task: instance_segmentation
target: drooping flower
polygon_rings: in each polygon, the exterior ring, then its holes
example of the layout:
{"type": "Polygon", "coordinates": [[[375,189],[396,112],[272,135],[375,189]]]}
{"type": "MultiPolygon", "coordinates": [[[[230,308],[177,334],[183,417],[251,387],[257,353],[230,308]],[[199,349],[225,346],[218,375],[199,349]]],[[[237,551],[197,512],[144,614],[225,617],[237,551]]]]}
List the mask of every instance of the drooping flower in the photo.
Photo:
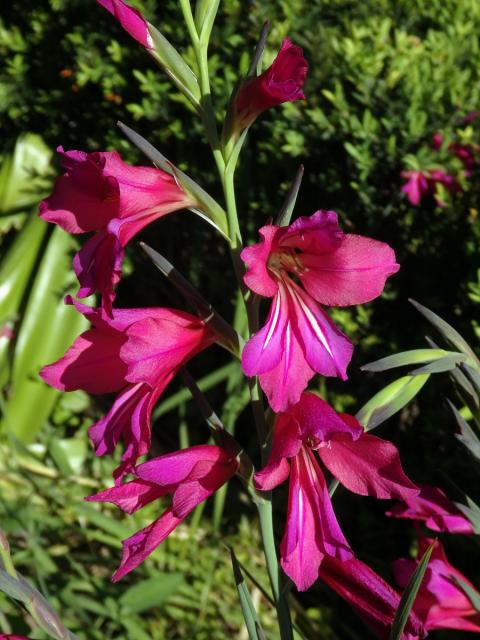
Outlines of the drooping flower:
{"type": "Polygon", "coordinates": [[[324,557],[331,556],[341,560],[347,560],[352,557],[352,553],[335,517],[324,476],[317,460],[317,456],[337,480],[354,493],[382,498],[394,498],[407,499],[419,491],[404,474],[397,449],[391,443],[365,433],[362,427],[355,418],[346,414],[339,415],[325,402],[313,393],[304,392],[298,404],[278,416],[274,425],[272,446],[267,465],[255,475],[255,484],[259,490],[271,490],[286,480],[290,476],[288,505],[286,529],[281,543],[281,563],[285,572],[295,583],[299,590],[307,590],[318,578],[318,571],[324,557]]]}
{"type": "Polygon", "coordinates": [[[288,227],[269,225],[260,228],[262,241],[243,250],[241,256],[248,268],[244,279],[247,286],[259,295],[273,298],[266,324],[245,346],[242,358],[243,369],[248,376],[259,375],[261,385],[274,411],[282,411],[297,402],[315,372],[328,376],[338,376],[346,380],[346,369],[352,355],[353,346],[346,336],[336,327],[319,305],[334,306],[346,306],[368,302],[381,294],[387,277],[398,270],[394,252],[387,244],[353,234],[343,234],[338,225],[337,214],[332,211],[318,211],[309,217],[301,217],[288,227]]]}
{"type": "MultiPolygon", "coordinates": [[[[437,541],[434,548],[422,583],[413,607],[415,613],[424,625],[427,631],[442,629],[454,629],[467,631],[480,632],[480,613],[475,609],[469,596],[469,590],[480,598],[480,594],[466,577],[449,563],[442,545],[437,541]]],[[[393,566],[395,578],[400,587],[405,587],[419,562],[409,559],[398,559],[393,566]]],[[[433,541],[427,538],[422,538],[419,542],[418,558],[420,558],[433,541]]]]}
{"type": "Polygon", "coordinates": [[[81,389],[92,394],[119,393],[110,411],[88,430],[98,456],[112,453],[122,436],[125,446],[122,463],[115,473],[117,480],[130,471],[138,458],[148,452],[150,446],[151,430],[150,422],[152,410],[160,396],[182,365],[215,341],[214,333],[198,318],[182,311],[164,308],[126,309],[113,309],[111,318],[101,309],[95,309],[75,302],[76,307],[92,324],[92,328],[81,334],[60,360],[43,368],[39,374],[51,386],[66,391],[81,389]]]}
{"type": "Polygon", "coordinates": [[[265,110],[286,102],[293,102],[305,98],[303,88],[308,70],[308,64],[303,55],[302,49],[286,38],[282,43],[281,48],[271,66],[258,76],[247,80],[241,85],[234,99],[234,125],[237,130],[241,130],[251,125],[254,120],[265,110]]]}
{"type": "Polygon", "coordinates": [[[136,40],[143,46],[148,49],[154,49],[154,44],[148,29],[148,23],[139,11],[129,5],[122,0],[97,0],[97,2],[114,16],[125,30],[136,40]]]}
{"type": "Polygon", "coordinates": [[[215,492],[237,472],[239,465],[235,453],[214,445],[199,445],[153,459],[136,467],[134,471],[136,479],[119,486],[107,489],[86,499],[91,501],[110,502],[130,514],[162,496],[172,495],[171,506],[155,521],[123,542],[123,551],[121,563],[112,580],[117,581],[135,568],[158,547],[194,508],[215,492]]]}
{"type": "Polygon", "coordinates": [[[167,214],[193,205],[194,201],[176,182],[174,177],[154,167],[134,167],[123,162],[118,152],[102,152],[88,153],[80,151],[65,151],[60,147],[59,151],[65,171],[57,180],[52,194],[40,203],[40,216],[47,221],[57,224],[70,233],[76,234],[90,232],[96,232],[74,257],[74,268],[81,286],[77,296],[84,298],[98,291],[102,294],[104,307],[110,313],[114,295],[114,286],[119,281],[125,246],[136,234],[153,221],[167,214]]]}
{"type": "Polygon", "coordinates": [[[473,534],[474,532],[472,525],[455,504],[451,502],[442,490],[436,487],[428,486],[421,486],[421,491],[419,495],[410,497],[406,502],[395,505],[393,508],[386,512],[387,515],[397,518],[404,518],[424,522],[427,527],[433,531],[466,534],[473,534]]]}
{"type": "Polygon", "coordinates": [[[415,206],[419,205],[424,196],[429,193],[429,185],[427,175],[422,171],[402,171],[401,174],[402,178],[406,179],[406,183],[402,187],[401,191],[406,194],[410,203],[415,206]]]}
{"type": "MultiPolygon", "coordinates": [[[[359,615],[380,640],[388,640],[394,618],[400,602],[400,595],[380,576],[367,565],[356,558],[343,561],[327,556],[320,566],[319,577],[356,610],[359,615]]],[[[401,640],[419,640],[427,635],[418,617],[412,611],[408,618],[401,640]]]]}

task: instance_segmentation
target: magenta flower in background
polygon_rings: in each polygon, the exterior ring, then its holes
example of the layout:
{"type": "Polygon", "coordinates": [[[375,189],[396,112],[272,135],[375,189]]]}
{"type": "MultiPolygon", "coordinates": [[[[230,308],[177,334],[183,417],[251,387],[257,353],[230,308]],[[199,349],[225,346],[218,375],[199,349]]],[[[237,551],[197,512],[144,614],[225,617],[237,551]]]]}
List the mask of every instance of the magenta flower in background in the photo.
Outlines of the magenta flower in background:
{"type": "Polygon", "coordinates": [[[439,151],[443,143],[443,135],[438,132],[437,132],[433,134],[432,139],[432,145],[434,150],[439,151]]]}
{"type": "Polygon", "coordinates": [[[242,365],[247,376],[259,375],[260,383],[274,411],[279,412],[298,402],[301,394],[314,374],[347,378],[346,369],[352,356],[353,346],[346,336],[336,327],[319,305],[334,306],[346,306],[368,302],[381,294],[387,278],[398,270],[394,252],[387,244],[361,236],[343,233],[338,226],[337,214],[332,211],[318,211],[309,217],[301,217],[288,227],[269,225],[260,228],[261,242],[244,249],[241,256],[248,268],[244,279],[247,286],[259,295],[273,298],[266,325],[252,337],[243,350],[242,365]]]}
{"type": "Polygon", "coordinates": [[[286,530],[281,543],[281,564],[286,574],[293,580],[300,591],[308,589],[317,579],[319,568],[324,557],[331,556],[343,561],[352,558],[353,554],[337,522],[324,476],[317,460],[317,456],[332,474],[348,489],[357,494],[374,496],[378,498],[394,498],[405,499],[418,494],[418,490],[404,474],[397,449],[390,443],[365,433],[362,427],[354,417],[345,414],[339,415],[325,402],[313,393],[304,392],[299,403],[277,417],[274,427],[271,452],[266,466],[254,476],[258,490],[271,490],[286,480],[290,475],[286,530]]]}
{"type": "Polygon", "coordinates": [[[172,495],[171,505],[156,521],[122,542],[123,552],[120,567],[111,579],[115,582],[134,569],[161,544],[192,510],[216,491],[236,473],[239,465],[235,453],[214,445],[201,445],[158,457],[136,467],[134,471],[136,479],[119,486],[107,489],[95,495],[88,497],[88,501],[111,502],[127,513],[132,514],[147,504],[163,496],[172,495]]]}
{"type": "Polygon", "coordinates": [[[417,206],[421,201],[425,195],[429,193],[429,185],[427,175],[421,171],[402,171],[401,174],[402,178],[406,179],[406,183],[402,187],[401,191],[406,194],[409,201],[412,205],[417,206]]]}
{"type": "Polygon", "coordinates": [[[47,221],[57,224],[70,233],[76,234],[90,232],[96,232],[75,256],[73,265],[81,286],[77,296],[84,298],[99,290],[106,310],[110,313],[114,297],[114,286],[119,281],[125,246],[136,234],[153,221],[169,213],[192,206],[195,201],[177,185],[174,177],[154,167],[134,167],[123,162],[118,152],[102,152],[88,153],[80,151],[66,151],[58,148],[66,174],[57,178],[53,193],[40,203],[40,216],[47,221]]]}
{"type": "MultiPolygon", "coordinates": [[[[388,640],[393,621],[400,602],[400,595],[380,576],[367,565],[356,558],[342,561],[332,557],[326,556],[320,567],[319,577],[350,605],[354,608],[362,619],[380,640],[388,640]]],[[[427,636],[426,632],[418,617],[412,612],[409,616],[404,631],[401,637],[402,640],[418,640],[427,636]]]]}
{"type": "Polygon", "coordinates": [[[308,70],[308,64],[303,55],[302,49],[294,45],[287,37],[282,43],[281,48],[271,66],[257,77],[246,80],[239,89],[234,99],[234,113],[235,125],[237,129],[243,129],[248,126],[265,110],[286,102],[293,102],[305,98],[303,91],[303,86],[305,82],[308,70]]]}
{"type": "Polygon", "coordinates": [[[464,167],[464,175],[468,178],[471,174],[473,169],[478,163],[477,155],[480,151],[480,147],[471,144],[453,143],[449,146],[449,150],[460,160],[464,167]]]}
{"type": "Polygon", "coordinates": [[[387,515],[397,518],[404,518],[424,522],[427,527],[433,531],[466,534],[474,534],[473,526],[452,501],[450,501],[443,491],[436,487],[428,486],[421,486],[420,494],[416,496],[411,497],[404,503],[397,504],[393,508],[386,512],[387,515]]]}
{"type": "Polygon", "coordinates": [[[115,473],[117,481],[130,471],[138,458],[149,451],[151,436],[151,413],[159,397],[183,364],[215,341],[214,333],[198,318],[182,311],[164,308],[126,309],[113,309],[111,318],[101,309],[94,309],[75,302],[78,310],[94,325],[77,338],[61,359],[43,368],[39,374],[51,386],[66,391],[81,389],[92,394],[119,393],[110,411],[88,430],[98,456],[112,453],[122,436],[125,446],[122,463],[115,473]]]}
{"type": "Polygon", "coordinates": [[[121,0],[97,0],[97,2],[114,16],[125,30],[136,40],[143,46],[148,49],[154,49],[154,44],[148,29],[148,24],[140,12],[121,0]]]}
{"type": "MultiPolygon", "coordinates": [[[[468,596],[468,592],[462,588],[461,584],[467,584],[480,598],[480,594],[466,577],[449,563],[441,543],[437,541],[435,546],[423,581],[413,607],[415,613],[424,625],[427,631],[442,629],[454,629],[467,631],[480,632],[480,613],[475,610],[468,596]]],[[[393,565],[396,582],[402,587],[406,586],[418,562],[410,559],[399,559],[393,565]]],[[[418,558],[420,558],[433,541],[423,537],[419,542],[418,558]]]]}

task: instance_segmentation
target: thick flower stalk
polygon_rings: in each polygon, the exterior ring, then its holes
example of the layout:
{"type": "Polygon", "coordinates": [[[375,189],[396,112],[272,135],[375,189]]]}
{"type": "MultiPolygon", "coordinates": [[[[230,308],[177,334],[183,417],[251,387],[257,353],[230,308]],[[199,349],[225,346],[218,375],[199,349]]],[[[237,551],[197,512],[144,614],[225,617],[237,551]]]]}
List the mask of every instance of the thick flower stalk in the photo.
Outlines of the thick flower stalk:
{"type": "MultiPolygon", "coordinates": [[[[367,565],[356,558],[343,562],[331,557],[326,557],[320,568],[319,574],[320,578],[353,607],[361,618],[380,640],[388,640],[394,618],[400,602],[400,595],[380,576],[367,565]]],[[[420,640],[427,635],[422,623],[415,613],[411,612],[400,640],[420,640]]]]}
{"type": "Polygon", "coordinates": [[[244,279],[247,286],[261,296],[273,298],[266,324],[248,343],[243,351],[242,366],[248,376],[257,376],[273,410],[279,413],[297,402],[315,372],[325,376],[337,376],[345,380],[353,349],[352,343],[334,324],[320,306],[348,306],[368,302],[381,294],[387,278],[398,270],[394,252],[387,244],[361,236],[343,233],[338,224],[337,214],[332,211],[319,211],[308,217],[301,217],[288,227],[269,225],[260,228],[261,242],[244,249],[241,256],[248,269],[244,279]]]}
{"type": "MultiPolygon", "coordinates": [[[[449,563],[442,545],[437,541],[432,553],[425,575],[413,607],[414,612],[424,625],[427,631],[446,629],[453,629],[480,633],[480,613],[475,609],[469,596],[469,591],[480,599],[480,594],[469,580],[459,571],[449,563]]],[[[417,562],[410,559],[398,559],[393,566],[395,578],[400,587],[405,587],[415,569],[417,562]]],[[[421,557],[433,541],[427,538],[422,538],[419,542],[418,556],[421,557]]]]}
{"type": "Polygon", "coordinates": [[[471,522],[464,516],[460,510],[446,495],[442,490],[436,487],[428,486],[420,486],[421,490],[419,494],[408,498],[405,502],[395,505],[385,514],[397,518],[403,518],[423,522],[430,530],[440,532],[446,532],[469,535],[474,533],[471,522]]]}
{"type": "Polygon", "coordinates": [[[389,442],[367,434],[355,418],[346,414],[339,415],[324,401],[314,394],[305,391],[297,405],[277,417],[273,430],[273,442],[267,465],[255,475],[256,487],[261,490],[271,490],[290,477],[286,528],[280,547],[282,567],[300,590],[306,590],[316,581],[321,563],[327,555],[343,561],[352,558],[353,554],[337,522],[323,473],[318,462],[318,458],[338,481],[354,493],[382,498],[409,499],[420,491],[404,474],[397,449],[389,442]]]}
{"type": "Polygon", "coordinates": [[[180,187],[173,176],[153,167],[133,167],[124,162],[117,152],[104,152],[86,153],[82,151],[65,151],[60,147],[59,151],[65,173],[57,179],[53,193],[40,203],[40,215],[43,219],[58,225],[70,233],[77,234],[95,232],[74,258],[73,266],[81,286],[77,296],[83,298],[100,291],[105,308],[110,314],[115,295],[114,288],[120,279],[124,248],[133,237],[153,221],[175,211],[193,206],[196,201],[180,187]]]}
{"type": "Polygon", "coordinates": [[[98,456],[112,453],[119,440],[123,438],[125,445],[122,461],[114,476],[119,480],[131,470],[139,457],[149,452],[151,438],[151,413],[157,401],[171,380],[186,362],[215,341],[215,334],[198,318],[185,312],[166,308],[113,309],[110,317],[101,309],[94,309],[76,302],[75,306],[92,324],[92,328],[80,335],[60,360],[43,368],[40,374],[47,383],[66,392],[81,389],[92,394],[119,393],[110,411],[88,430],[98,456]]]}
{"type": "Polygon", "coordinates": [[[234,129],[237,133],[251,125],[262,112],[280,104],[305,99],[303,88],[308,70],[308,64],[303,55],[302,49],[292,43],[289,39],[285,38],[277,55],[271,66],[258,76],[245,80],[240,86],[234,98],[233,109],[234,129]]]}
{"type": "Polygon", "coordinates": [[[112,581],[117,581],[134,569],[160,545],[197,505],[205,500],[222,486],[237,472],[239,465],[236,453],[214,445],[199,445],[153,459],[136,467],[133,472],[135,479],[122,485],[110,488],[87,498],[90,501],[113,503],[127,513],[132,514],[146,505],[166,495],[171,495],[171,506],[155,521],[123,542],[123,553],[119,568],[112,577],[112,581]]]}

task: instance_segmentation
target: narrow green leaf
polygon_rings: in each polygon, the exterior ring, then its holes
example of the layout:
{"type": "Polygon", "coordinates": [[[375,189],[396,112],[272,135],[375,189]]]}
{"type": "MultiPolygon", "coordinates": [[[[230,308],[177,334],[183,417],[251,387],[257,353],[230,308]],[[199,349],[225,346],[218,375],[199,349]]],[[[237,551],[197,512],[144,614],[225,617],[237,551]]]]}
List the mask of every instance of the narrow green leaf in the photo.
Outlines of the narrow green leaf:
{"type": "Polygon", "coordinates": [[[293,212],[300,187],[302,182],[304,171],[304,166],[300,165],[294,180],[287,194],[281,209],[277,217],[276,224],[279,226],[287,226],[290,222],[293,212]]]}
{"type": "Polygon", "coordinates": [[[441,359],[451,352],[441,349],[415,349],[388,356],[362,366],[360,370],[364,371],[375,372],[384,371],[403,366],[416,364],[427,363],[441,359]]]}
{"type": "Polygon", "coordinates": [[[184,577],[182,573],[164,573],[138,583],[128,589],[122,595],[119,599],[119,603],[122,609],[121,615],[128,616],[133,614],[137,614],[154,607],[161,607],[185,582],[184,577]]]}
{"type": "Polygon", "coordinates": [[[401,409],[413,399],[421,389],[429,378],[429,373],[412,377],[410,376],[405,376],[393,382],[376,394],[357,412],[356,416],[360,423],[368,430],[372,429],[378,426],[401,409]]]}
{"type": "Polygon", "coordinates": [[[416,568],[401,598],[391,629],[389,640],[400,640],[417,595],[425,574],[436,541],[434,541],[426,551],[416,568]]]}
{"type": "Polygon", "coordinates": [[[467,505],[460,503],[456,502],[455,504],[471,523],[475,533],[480,536],[480,508],[470,497],[466,495],[467,505]]]}
{"type": "Polygon", "coordinates": [[[260,625],[250,594],[244,580],[238,561],[232,548],[230,549],[232,568],[241,606],[243,616],[250,640],[261,640],[265,637],[260,625]]]}
{"type": "Polygon", "coordinates": [[[465,340],[454,328],[433,312],[413,299],[410,299],[411,304],[435,327],[448,343],[452,344],[455,348],[464,353],[469,357],[476,366],[480,366],[480,362],[474,352],[465,340]]]}
{"type": "Polygon", "coordinates": [[[262,63],[270,26],[267,20],[263,25],[258,42],[255,49],[249,69],[247,76],[250,78],[261,74],[262,63]]]}
{"type": "Polygon", "coordinates": [[[446,400],[460,429],[460,433],[456,433],[455,436],[471,453],[477,460],[480,460],[480,440],[470,426],[450,400],[446,400]]]}
{"type": "Polygon", "coordinates": [[[465,354],[449,354],[444,357],[419,368],[409,372],[409,376],[414,376],[429,373],[439,373],[453,370],[461,363],[465,360],[466,356],[465,354]]]}
{"type": "Polygon", "coordinates": [[[476,590],[469,584],[464,580],[456,576],[452,576],[454,581],[456,582],[459,587],[463,590],[465,594],[471,602],[474,609],[478,612],[480,612],[480,596],[476,590]]]}
{"type": "Polygon", "coordinates": [[[128,139],[149,158],[152,163],[167,173],[174,176],[182,187],[196,199],[203,209],[193,208],[189,209],[214,226],[223,236],[227,237],[227,232],[228,228],[226,214],[222,207],[203,189],[191,178],[172,164],[164,155],[149,142],[139,134],[122,122],[118,121],[117,125],[128,139]]]}
{"type": "Polygon", "coordinates": [[[155,49],[148,52],[157,60],[180,90],[185,95],[189,98],[194,105],[198,108],[201,100],[201,92],[196,76],[177,51],[165,37],[152,25],[148,23],[148,28],[154,44],[155,49]]]}

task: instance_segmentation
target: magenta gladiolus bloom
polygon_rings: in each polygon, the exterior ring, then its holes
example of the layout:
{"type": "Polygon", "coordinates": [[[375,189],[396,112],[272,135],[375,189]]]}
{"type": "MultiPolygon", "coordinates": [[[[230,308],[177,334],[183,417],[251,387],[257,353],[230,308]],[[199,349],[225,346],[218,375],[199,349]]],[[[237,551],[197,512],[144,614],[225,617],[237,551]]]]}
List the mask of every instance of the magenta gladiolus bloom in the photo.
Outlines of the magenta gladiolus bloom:
{"type": "Polygon", "coordinates": [[[317,456],[332,474],[348,489],[357,494],[374,496],[378,498],[395,498],[406,499],[419,491],[404,474],[397,449],[390,443],[365,433],[362,427],[354,417],[345,414],[339,415],[325,402],[313,393],[304,392],[298,404],[278,416],[274,427],[272,448],[266,467],[255,474],[255,483],[259,490],[271,490],[290,477],[286,530],[281,545],[281,563],[285,572],[295,583],[299,590],[306,590],[316,581],[321,562],[326,555],[347,561],[353,555],[335,517],[324,476],[318,463],[317,456]]]}
{"type": "MultiPolygon", "coordinates": [[[[467,631],[480,632],[480,615],[473,606],[467,591],[462,588],[462,583],[467,585],[480,598],[480,594],[466,577],[449,563],[441,543],[437,541],[432,553],[426,573],[413,607],[415,613],[428,631],[442,629],[454,629],[467,631]]],[[[409,580],[417,564],[414,560],[406,559],[399,559],[393,565],[396,581],[401,587],[405,587],[409,580]]],[[[424,537],[419,542],[419,556],[420,558],[433,541],[424,537]]]]}
{"type": "Polygon", "coordinates": [[[66,391],[81,389],[92,394],[120,392],[109,413],[88,430],[98,456],[112,453],[121,436],[126,444],[121,465],[114,476],[119,479],[131,470],[137,459],[148,452],[150,445],[150,420],[153,407],[164,390],[183,364],[215,341],[214,333],[198,318],[182,311],[163,308],[125,309],[113,309],[111,319],[104,311],[76,303],[76,307],[92,322],[92,328],[81,334],[60,360],[43,368],[39,374],[51,386],[66,391]]]}
{"type": "Polygon", "coordinates": [[[236,473],[239,465],[235,453],[214,445],[201,445],[158,457],[136,467],[134,471],[136,479],[125,484],[107,489],[86,499],[91,501],[111,502],[130,515],[161,496],[172,495],[171,506],[154,522],[129,538],[123,541],[123,553],[121,563],[112,580],[117,581],[134,569],[163,542],[192,510],[216,491],[236,473]]]}
{"type": "Polygon", "coordinates": [[[325,376],[338,376],[346,380],[346,369],[352,356],[353,346],[346,336],[336,327],[318,304],[330,306],[346,306],[368,302],[381,294],[387,277],[398,270],[394,252],[387,244],[357,235],[343,233],[338,226],[337,214],[332,211],[318,211],[309,217],[301,217],[288,227],[268,225],[259,229],[263,240],[259,243],[244,249],[241,256],[249,269],[244,278],[247,286],[259,295],[273,298],[266,324],[247,344],[243,351],[242,364],[247,376],[259,375],[260,383],[274,411],[279,412],[296,403],[315,372],[325,376]]]}
{"type": "MultiPolygon", "coordinates": [[[[367,565],[355,558],[345,561],[340,561],[331,557],[325,557],[320,567],[319,577],[354,608],[364,621],[381,640],[388,640],[393,621],[400,602],[400,595],[384,580],[367,565]]],[[[401,637],[402,640],[418,640],[425,637],[426,633],[421,622],[415,614],[411,613],[408,619],[403,633],[401,637]]]]}
{"type": "Polygon", "coordinates": [[[421,171],[402,171],[401,176],[407,180],[400,191],[406,194],[410,203],[415,206],[419,205],[424,196],[429,193],[429,186],[427,177],[425,173],[421,171]]]}
{"type": "Polygon", "coordinates": [[[421,491],[418,496],[410,497],[405,503],[396,505],[385,514],[397,518],[402,518],[425,522],[426,526],[433,531],[466,534],[473,534],[474,532],[472,525],[469,521],[456,506],[454,503],[449,500],[443,491],[436,487],[426,486],[421,486],[421,491]]]}
{"type": "Polygon", "coordinates": [[[237,129],[243,129],[248,126],[264,111],[270,108],[286,102],[293,102],[305,98],[303,88],[308,70],[308,64],[303,55],[302,49],[292,44],[287,37],[283,42],[280,50],[271,66],[259,76],[248,80],[242,84],[234,99],[234,111],[235,125],[237,129]]]}
{"type": "Polygon", "coordinates": [[[125,30],[136,40],[143,46],[148,49],[154,49],[154,44],[148,29],[148,24],[140,12],[127,4],[122,0],[97,0],[97,2],[114,16],[125,30]]]}
{"type": "Polygon", "coordinates": [[[40,203],[40,216],[47,221],[57,224],[71,234],[96,232],[76,255],[74,259],[74,269],[81,285],[78,296],[87,297],[98,291],[102,294],[103,302],[107,312],[111,312],[115,284],[119,281],[125,246],[136,234],[153,221],[171,212],[192,206],[195,202],[177,183],[174,177],[153,167],[134,167],[123,162],[118,152],[102,152],[88,153],[80,151],[64,152],[60,146],[59,150],[66,173],[57,179],[53,193],[40,203]]]}

